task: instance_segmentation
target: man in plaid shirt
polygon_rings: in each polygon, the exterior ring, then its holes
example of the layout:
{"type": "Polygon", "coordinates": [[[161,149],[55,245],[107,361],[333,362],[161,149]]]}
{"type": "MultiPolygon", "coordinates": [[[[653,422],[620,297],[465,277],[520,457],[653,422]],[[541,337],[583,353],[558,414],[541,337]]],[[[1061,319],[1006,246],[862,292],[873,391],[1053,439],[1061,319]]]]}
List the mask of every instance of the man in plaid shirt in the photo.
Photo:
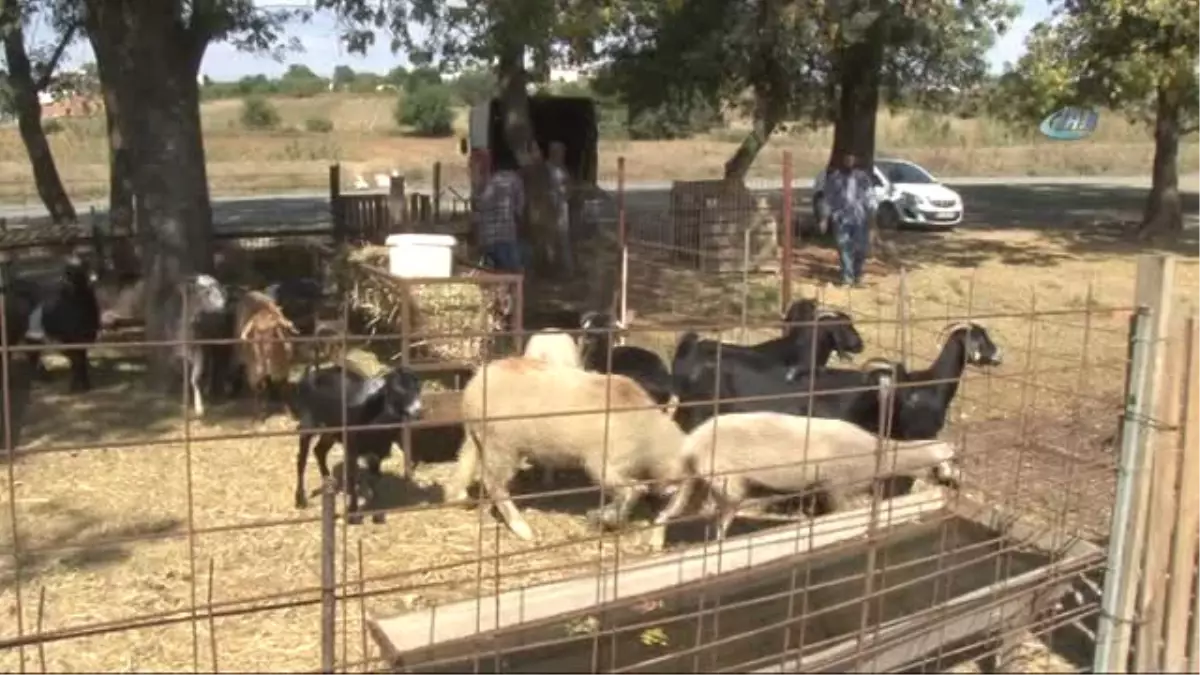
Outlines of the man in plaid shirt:
{"type": "Polygon", "coordinates": [[[524,190],[521,177],[509,161],[500,165],[490,179],[479,197],[476,230],[476,240],[487,264],[499,271],[518,272],[523,269],[523,257],[518,235],[518,223],[524,212],[524,190]]]}

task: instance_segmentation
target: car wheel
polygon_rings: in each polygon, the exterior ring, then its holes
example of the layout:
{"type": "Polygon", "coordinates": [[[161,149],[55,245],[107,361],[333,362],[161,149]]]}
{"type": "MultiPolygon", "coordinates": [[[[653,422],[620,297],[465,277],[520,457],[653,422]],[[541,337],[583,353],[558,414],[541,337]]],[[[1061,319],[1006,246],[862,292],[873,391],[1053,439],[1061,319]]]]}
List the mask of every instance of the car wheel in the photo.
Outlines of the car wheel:
{"type": "Polygon", "coordinates": [[[897,230],[901,229],[902,222],[894,205],[889,203],[881,206],[877,218],[877,225],[880,230],[897,230]]]}

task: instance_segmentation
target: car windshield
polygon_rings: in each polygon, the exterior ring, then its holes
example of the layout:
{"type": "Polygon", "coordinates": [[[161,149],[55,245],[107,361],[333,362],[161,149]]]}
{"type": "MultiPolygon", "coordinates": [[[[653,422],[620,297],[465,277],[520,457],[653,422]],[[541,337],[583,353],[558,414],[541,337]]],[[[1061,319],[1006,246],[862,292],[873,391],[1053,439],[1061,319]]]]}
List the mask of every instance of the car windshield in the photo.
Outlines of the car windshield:
{"type": "Polygon", "coordinates": [[[876,163],[877,167],[891,183],[914,184],[928,184],[938,182],[931,175],[919,167],[910,163],[881,161],[876,163]]]}

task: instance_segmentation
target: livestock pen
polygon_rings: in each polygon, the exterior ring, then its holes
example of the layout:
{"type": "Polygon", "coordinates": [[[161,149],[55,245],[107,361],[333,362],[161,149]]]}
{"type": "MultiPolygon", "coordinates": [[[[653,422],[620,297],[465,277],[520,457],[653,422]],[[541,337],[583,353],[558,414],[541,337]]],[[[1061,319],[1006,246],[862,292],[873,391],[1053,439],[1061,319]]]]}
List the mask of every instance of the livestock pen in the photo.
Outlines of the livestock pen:
{"type": "MultiPolygon", "coordinates": [[[[524,288],[526,324],[573,302],[581,309],[603,309],[609,284],[627,319],[626,344],[646,346],[667,360],[685,329],[746,344],[780,335],[779,310],[801,296],[847,311],[866,343],[862,355],[895,358],[914,371],[935,359],[944,327],[969,320],[984,326],[1005,357],[999,366],[966,369],[943,436],[959,446],[962,477],[957,492],[920,479],[809,518],[748,510],[725,541],[714,541],[703,512],[668,524],[665,550],[657,550],[646,512],[615,532],[598,528],[588,513],[603,504],[601,493],[587,478],[557,470],[552,491],[527,470],[518,475],[512,493],[538,539],[522,542],[486,509],[444,502],[463,432],[455,378],[425,377],[425,415],[404,425],[404,452],[418,461],[412,474],[388,466],[377,490],[385,524],[348,525],[332,480],[323,484],[319,506],[298,511],[290,497],[295,475],[295,423],[282,413],[256,425],[246,404],[224,400],[196,420],[173,392],[146,389],[120,357],[98,354],[95,390],[70,396],[52,363],[50,380],[33,382],[19,437],[6,439],[0,611],[14,618],[0,636],[0,667],[7,671],[209,670],[487,672],[965,670],[999,663],[1013,669],[1090,669],[1098,629],[1117,669],[1133,643],[1133,666],[1181,671],[1196,654],[1187,596],[1194,585],[1195,484],[1175,477],[1195,475],[1195,329],[1173,305],[1172,289],[1196,282],[1194,264],[1150,257],[1120,282],[1075,283],[1076,268],[1028,272],[1037,293],[1018,298],[992,268],[945,270],[933,264],[881,271],[866,289],[828,290],[800,272],[698,269],[700,254],[663,259],[653,245],[603,232],[589,271],[609,281],[524,288]],[[1162,364],[1187,362],[1177,374],[1162,364]]],[[[330,340],[361,371],[380,372],[398,343],[400,362],[432,371],[442,366],[412,345],[468,344],[452,352],[477,362],[492,360],[499,325],[452,327],[404,322],[356,336],[347,317],[342,336],[296,338],[297,345],[330,340]]],[[[26,347],[4,345],[5,401],[26,347]]],[[[627,207],[616,214],[636,234],[639,214],[627,207]]]]}

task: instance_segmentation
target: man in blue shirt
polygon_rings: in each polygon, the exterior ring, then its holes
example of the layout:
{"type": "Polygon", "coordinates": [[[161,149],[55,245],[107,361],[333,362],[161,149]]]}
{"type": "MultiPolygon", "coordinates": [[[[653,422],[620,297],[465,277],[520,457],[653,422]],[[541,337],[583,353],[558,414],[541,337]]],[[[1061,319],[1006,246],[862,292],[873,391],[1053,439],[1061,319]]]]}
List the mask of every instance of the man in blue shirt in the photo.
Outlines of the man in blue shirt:
{"type": "Polygon", "coordinates": [[[833,226],[840,255],[841,281],[843,285],[861,285],[865,259],[869,243],[869,223],[877,206],[870,174],[856,165],[856,157],[850,152],[844,152],[839,166],[830,168],[826,176],[822,193],[830,221],[833,226]]]}

